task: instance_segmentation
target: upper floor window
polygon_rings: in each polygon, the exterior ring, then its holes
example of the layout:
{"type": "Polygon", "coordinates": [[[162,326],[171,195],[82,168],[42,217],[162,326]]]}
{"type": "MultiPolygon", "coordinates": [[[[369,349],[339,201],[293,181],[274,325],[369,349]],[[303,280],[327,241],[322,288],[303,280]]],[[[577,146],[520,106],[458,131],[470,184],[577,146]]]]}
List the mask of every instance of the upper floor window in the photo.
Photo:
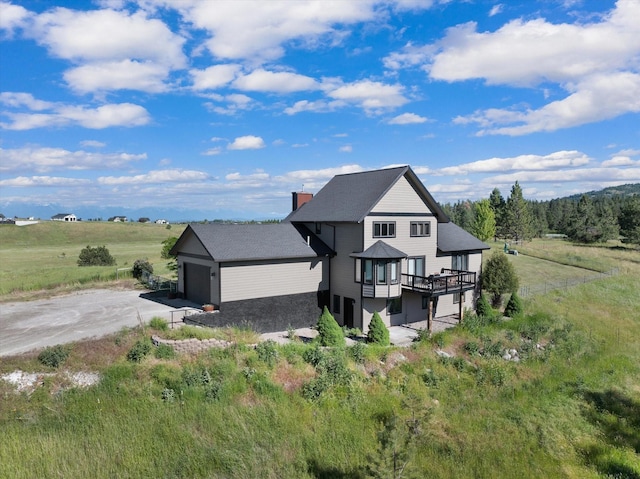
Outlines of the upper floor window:
{"type": "Polygon", "coordinates": [[[452,262],[451,269],[456,270],[464,271],[468,271],[468,254],[461,254],[457,255],[452,255],[452,262]]]}
{"type": "Polygon", "coordinates": [[[418,276],[423,277],[425,276],[425,257],[411,257],[407,259],[407,274],[414,276],[418,276]]]}
{"type": "Polygon", "coordinates": [[[396,237],[396,222],[373,222],[373,237],[377,238],[390,237],[396,237]]]}
{"type": "Polygon", "coordinates": [[[410,236],[415,237],[428,237],[431,235],[430,226],[430,222],[410,222],[410,236]]]}

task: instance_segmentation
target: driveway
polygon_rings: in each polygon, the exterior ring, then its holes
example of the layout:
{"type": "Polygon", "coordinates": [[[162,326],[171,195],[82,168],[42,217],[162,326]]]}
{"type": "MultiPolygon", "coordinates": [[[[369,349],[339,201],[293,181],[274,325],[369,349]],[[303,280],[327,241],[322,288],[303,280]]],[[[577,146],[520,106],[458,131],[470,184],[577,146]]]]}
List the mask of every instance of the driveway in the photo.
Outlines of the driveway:
{"type": "MultiPolygon", "coordinates": [[[[41,300],[0,304],[0,356],[13,355],[48,346],[94,337],[98,337],[119,331],[122,327],[133,327],[139,325],[139,318],[146,323],[155,316],[171,321],[171,311],[184,307],[197,307],[199,306],[182,300],[166,300],[155,293],[137,290],[122,290],[101,289],[75,292],[71,294],[41,300]]],[[[175,314],[175,320],[181,319],[182,314],[175,314]]]]}

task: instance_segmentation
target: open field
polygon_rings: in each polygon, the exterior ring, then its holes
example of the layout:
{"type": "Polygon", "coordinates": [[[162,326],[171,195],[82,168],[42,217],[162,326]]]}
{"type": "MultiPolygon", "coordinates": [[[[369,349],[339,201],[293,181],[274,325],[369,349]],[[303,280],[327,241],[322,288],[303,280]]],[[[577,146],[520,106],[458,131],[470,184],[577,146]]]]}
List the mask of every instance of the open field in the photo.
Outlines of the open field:
{"type": "MultiPolygon", "coordinates": [[[[159,330],[133,328],[101,340],[75,343],[62,370],[100,373],[102,381],[89,389],[72,388],[61,372],[41,365],[34,354],[2,359],[0,375],[16,370],[53,372],[33,389],[16,394],[11,385],[0,381],[0,477],[37,477],[342,478],[393,477],[393,463],[404,465],[403,478],[640,478],[640,256],[639,250],[582,246],[584,262],[619,268],[619,275],[525,300],[526,316],[498,323],[477,321],[469,314],[464,325],[401,349],[368,346],[326,352],[300,342],[284,346],[267,345],[256,350],[242,345],[192,356],[158,358],[151,354],[139,363],[125,359],[136,343],[159,330]],[[501,358],[505,348],[519,351],[519,363],[501,358]],[[436,354],[437,349],[452,354],[449,358],[436,354]]],[[[530,276],[546,269],[529,256],[512,257],[522,281],[536,281],[530,276]]],[[[574,250],[572,245],[557,241],[550,254],[566,257],[574,250]]]]}
{"type": "Polygon", "coordinates": [[[169,275],[166,265],[167,261],[160,257],[162,241],[171,236],[179,236],[186,225],[171,225],[170,230],[164,225],[134,223],[88,222],[67,223],[50,221],[27,226],[4,225],[0,227],[0,300],[13,299],[8,293],[16,293],[43,290],[64,286],[73,286],[101,281],[116,279],[116,269],[131,267],[136,259],[147,258],[154,265],[154,274],[169,275]],[[87,246],[106,246],[117,262],[117,266],[101,267],[78,267],[77,262],[80,251],[87,246]]]}

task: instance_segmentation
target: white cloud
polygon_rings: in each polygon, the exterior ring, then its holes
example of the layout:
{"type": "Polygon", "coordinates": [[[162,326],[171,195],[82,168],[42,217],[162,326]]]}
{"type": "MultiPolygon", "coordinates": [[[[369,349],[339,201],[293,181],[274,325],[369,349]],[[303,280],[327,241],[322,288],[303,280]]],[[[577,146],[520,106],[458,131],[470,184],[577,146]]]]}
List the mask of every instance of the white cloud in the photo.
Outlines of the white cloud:
{"type": "Polygon", "coordinates": [[[565,82],[578,80],[589,74],[628,68],[637,62],[637,57],[640,52],[640,3],[636,0],[619,0],[615,8],[602,22],[586,24],[552,24],[543,19],[536,19],[528,21],[514,20],[508,23],[495,32],[477,33],[475,22],[468,23],[451,28],[439,43],[439,50],[426,66],[431,78],[449,81],[457,81],[483,77],[489,84],[534,85],[544,81],[565,82]]]}
{"type": "Polygon", "coordinates": [[[301,100],[296,102],[293,106],[285,108],[284,113],[288,115],[292,115],[303,112],[314,112],[319,113],[335,111],[338,108],[345,106],[347,102],[341,101],[333,101],[319,100],[317,101],[301,100]]]}
{"type": "Polygon", "coordinates": [[[257,69],[246,75],[240,76],[234,81],[233,86],[241,90],[252,91],[286,93],[292,92],[314,90],[320,87],[313,78],[290,72],[274,72],[261,69],[257,69]]]}
{"type": "Polygon", "coordinates": [[[350,145],[344,145],[339,148],[338,151],[342,153],[350,153],[353,151],[353,147],[350,145]]]}
{"type": "Polygon", "coordinates": [[[33,97],[33,95],[29,93],[17,92],[0,92],[0,103],[13,108],[25,107],[32,111],[40,111],[50,109],[54,107],[55,103],[39,100],[33,97]]]}
{"type": "Polygon", "coordinates": [[[428,120],[427,118],[413,113],[404,113],[393,118],[388,121],[389,124],[405,125],[408,124],[419,124],[427,122],[428,120]]]}
{"type": "Polygon", "coordinates": [[[63,75],[65,80],[71,88],[81,93],[127,89],[143,91],[151,93],[165,92],[169,87],[164,83],[169,71],[166,66],[150,62],[143,63],[127,59],[117,61],[92,63],[67,70],[63,75]]]}
{"type": "Polygon", "coordinates": [[[221,152],[222,154],[222,148],[220,147],[216,147],[208,149],[202,153],[202,155],[207,156],[215,156],[220,154],[221,152]]]}
{"type": "Polygon", "coordinates": [[[193,88],[196,90],[207,90],[220,88],[225,86],[235,79],[241,68],[241,66],[236,64],[222,64],[218,65],[214,65],[203,70],[189,70],[193,80],[193,88]]]}
{"type": "Polygon", "coordinates": [[[157,170],[139,175],[114,177],[112,176],[98,177],[97,182],[104,185],[121,185],[144,184],[178,183],[183,182],[202,182],[210,179],[210,175],[202,171],[175,169],[168,169],[166,170],[157,170]]]}
{"type": "Polygon", "coordinates": [[[206,43],[208,49],[216,58],[237,59],[247,59],[256,62],[279,59],[284,53],[283,43],[295,41],[300,46],[312,44],[322,41],[331,44],[336,44],[341,40],[343,32],[336,27],[370,20],[376,16],[375,4],[370,1],[357,2],[277,1],[252,1],[246,0],[241,2],[176,2],[167,4],[179,10],[181,14],[197,28],[206,30],[210,36],[206,43]]]}
{"type": "Polygon", "coordinates": [[[640,112],[640,74],[622,72],[618,73],[593,75],[575,85],[575,92],[564,99],[550,103],[536,110],[529,110],[522,112],[511,110],[490,109],[476,112],[471,116],[454,118],[455,123],[477,123],[481,128],[477,135],[505,135],[516,136],[541,131],[554,131],[558,129],[572,127],[591,122],[613,118],[622,114],[632,112],[640,112]]]}
{"type": "Polygon", "coordinates": [[[0,30],[4,31],[4,35],[9,38],[13,37],[14,30],[25,27],[27,22],[32,15],[28,10],[21,6],[5,2],[0,2],[0,30]]]}
{"type": "Polygon", "coordinates": [[[407,44],[401,51],[390,54],[384,60],[385,67],[393,70],[409,67],[422,67],[432,79],[451,82],[482,78],[488,84],[502,84],[524,87],[534,87],[546,82],[555,83],[569,93],[567,97],[540,107],[521,111],[521,107],[491,108],[455,118],[457,124],[474,123],[481,128],[479,134],[521,135],[541,131],[552,131],[611,118],[627,113],[640,111],[640,77],[638,73],[640,62],[640,3],[636,0],[618,0],[613,10],[589,23],[551,23],[542,18],[527,20],[512,20],[494,32],[478,32],[476,23],[471,22],[449,28],[444,38],[432,44],[422,45],[407,44]]]}
{"type": "Polygon", "coordinates": [[[83,93],[104,90],[133,89],[152,92],[164,91],[167,87],[163,85],[172,69],[185,68],[186,58],[182,51],[185,39],[175,34],[160,20],[148,17],[141,11],[131,14],[125,11],[117,11],[108,9],[81,11],[58,7],[36,16],[30,34],[54,56],[70,61],[78,65],[65,73],[64,77],[73,89],[83,93]]]}
{"type": "Polygon", "coordinates": [[[526,170],[541,171],[554,170],[567,167],[578,167],[586,165],[591,161],[589,157],[581,152],[572,150],[570,151],[560,151],[545,155],[537,155],[529,154],[506,158],[492,158],[449,167],[442,168],[436,171],[431,171],[431,174],[444,175],[464,175],[474,173],[483,173],[502,172],[512,170],[526,170]]]}
{"type": "Polygon", "coordinates": [[[230,150],[236,150],[259,149],[264,148],[265,144],[264,140],[260,137],[255,136],[251,135],[246,136],[238,137],[230,144],[226,147],[230,150]]]}
{"type": "Polygon", "coordinates": [[[512,173],[503,175],[499,175],[487,178],[487,182],[500,183],[514,183],[516,180],[520,183],[529,182],[547,182],[556,183],[559,181],[565,182],[592,181],[600,184],[604,182],[618,181],[625,182],[640,182],[640,168],[586,168],[582,169],[544,171],[540,172],[536,171],[519,171],[512,173]]]}
{"type": "Polygon", "coordinates": [[[45,176],[37,176],[27,177],[21,176],[12,179],[0,180],[0,186],[11,187],[64,187],[86,185],[91,183],[91,180],[83,179],[59,177],[45,176]]]}
{"type": "Polygon", "coordinates": [[[80,142],[81,146],[97,148],[102,148],[106,146],[106,143],[94,140],[85,140],[80,142]]]}
{"type": "Polygon", "coordinates": [[[26,147],[15,149],[0,149],[0,155],[4,161],[0,163],[0,171],[4,172],[13,171],[34,171],[40,173],[56,170],[89,170],[113,168],[123,168],[134,162],[146,159],[147,154],[109,153],[103,153],[87,152],[82,150],[76,151],[71,151],[60,148],[42,147],[35,148],[26,147]]]}
{"type": "Polygon", "coordinates": [[[504,5],[502,4],[495,4],[491,9],[489,13],[489,17],[492,17],[502,12],[504,8],[504,5]]]}
{"type": "Polygon", "coordinates": [[[0,122],[0,128],[8,130],[27,130],[44,127],[59,127],[75,125],[91,129],[101,129],[118,126],[130,127],[146,125],[150,120],[147,110],[141,106],[129,103],[107,104],[95,108],[57,103],[44,102],[35,99],[29,94],[5,92],[0,98],[3,103],[15,108],[24,107],[32,111],[39,111],[50,110],[45,113],[31,113],[7,111],[0,112],[2,116],[9,118],[10,122],[0,122]]]}
{"type": "Polygon", "coordinates": [[[367,112],[371,114],[379,114],[388,109],[395,108],[403,105],[409,101],[402,94],[404,89],[400,84],[391,85],[369,80],[363,80],[341,86],[327,93],[332,98],[356,105],[362,108],[367,112]]]}

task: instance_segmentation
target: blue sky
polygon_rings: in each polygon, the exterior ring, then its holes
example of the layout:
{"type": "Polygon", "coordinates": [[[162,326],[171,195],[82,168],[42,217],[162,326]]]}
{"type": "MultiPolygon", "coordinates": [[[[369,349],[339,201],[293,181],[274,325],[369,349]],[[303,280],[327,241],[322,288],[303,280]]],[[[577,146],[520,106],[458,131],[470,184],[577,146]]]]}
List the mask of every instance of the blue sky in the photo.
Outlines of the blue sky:
{"type": "Polygon", "coordinates": [[[506,196],[518,180],[526,198],[544,200],[621,184],[640,182],[640,0],[467,0],[249,1],[141,0],[35,1],[0,2],[0,211],[6,216],[74,212],[86,218],[119,214],[162,216],[172,219],[282,218],[290,211],[292,190],[318,191],[333,175],[409,163],[439,203],[487,197],[495,186],[506,196]]]}

